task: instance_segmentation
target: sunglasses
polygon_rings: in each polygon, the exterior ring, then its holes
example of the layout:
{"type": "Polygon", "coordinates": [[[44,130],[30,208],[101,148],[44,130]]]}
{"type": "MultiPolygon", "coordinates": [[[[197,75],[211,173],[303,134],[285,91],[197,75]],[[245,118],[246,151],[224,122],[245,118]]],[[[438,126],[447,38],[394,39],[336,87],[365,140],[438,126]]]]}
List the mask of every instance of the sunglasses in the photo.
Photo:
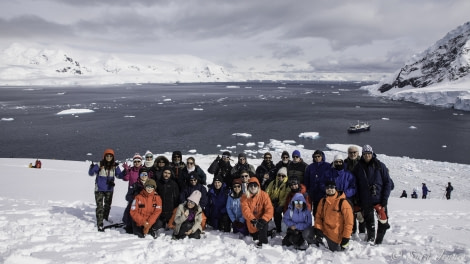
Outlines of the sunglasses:
{"type": "Polygon", "coordinates": [[[335,164],[343,164],[343,161],[334,161],[335,164]]]}
{"type": "Polygon", "coordinates": [[[233,185],[233,188],[241,188],[241,185],[233,185]]]}
{"type": "Polygon", "coordinates": [[[279,176],[283,178],[287,177],[287,175],[281,174],[277,174],[277,176],[279,176]]]}
{"type": "Polygon", "coordinates": [[[298,156],[293,156],[294,159],[301,158],[298,156]]]}
{"type": "Polygon", "coordinates": [[[314,158],[321,158],[321,156],[319,155],[315,155],[314,158]]]}
{"type": "Polygon", "coordinates": [[[146,173],[140,173],[140,175],[138,176],[143,177],[148,176],[148,174],[146,173]]]}
{"type": "Polygon", "coordinates": [[[132,162],[136,163],[141,163],[141,161],[139,160],[136,160],[132,162]]]}
{"type": "Polygon", "coordinates": [[[222,155],[222,158],[230,158],[230,156],[224,155],[222,155]]]}
{"type": "Polygon", "coordinates": [[[245,174],[240,176],[244,178],[249,178],[249,175],[245,174]]]}
{"type": "Polygon", "coordinates": [[[326,189],[334,189],[337,187],[334,185],[330,185],[326,186],[326,189]]]}
{"type": "Polygon", "coordinates": [[[145,188],[151,189],[155,189],[154,186],[150,185],[146,185],[145,188]]]}
{"type": "Polygon", "coordinates": [[[352,151],[348,152],[348,154],[355,154],[359,152],[357,151],[352,151]]]}
{"type": "Polygon", "coordinates": [[[282,159],[288,159],[290,157],[287,156],[283,156],[282,159]]]}
{"type": "Polygon", "coordinates": [[[187,162],[188,165],[193,165],[195,163],[191,162],[187,162]]]}
{"type": "Polygon", "coordinates": [[[298,204],[302,205],[303,203],[303,201],[294,201],[294,204],[298,205],[296,204],[298,204]]]}
{"type": "Polygon", "coordinates": [[[250,188],[258,188],[258,184],[256,183],[249,183],[248,186],[250,188]]]}
{"type": "Polygon", "coordinates": [[[187,200],[187,204],[194,204],[196,203],[190,200],[187,200]]]}
{"type": "Polygon", "coordinates": [[[265,160],[271,160],[273,158],[271,157],[264,157],[265,160]]]}
{"type": "Polygon", "coordinates": [[[190,179],[190,182],[196,182],[198,180],[196,179],[190,179]]]}
{"type": "Polygon", "coordinates": [[[147,156],[146,159],[153,159],[153,156],[147,156]]]}

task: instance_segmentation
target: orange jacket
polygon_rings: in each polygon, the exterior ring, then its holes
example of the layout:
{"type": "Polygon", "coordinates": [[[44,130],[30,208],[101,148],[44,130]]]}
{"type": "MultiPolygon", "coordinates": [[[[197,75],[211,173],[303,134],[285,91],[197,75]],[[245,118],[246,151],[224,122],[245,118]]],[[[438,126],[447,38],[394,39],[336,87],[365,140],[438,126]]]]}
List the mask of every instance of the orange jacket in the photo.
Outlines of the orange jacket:
{"type": "Polygon", "coordinates": [[[353,224],[353,213],[352,209],[343,192],[338,192],[332,196],[327,196],[321,199],[318,205],[318,208],[315,216],[314,227],[320,229],[326,237],[338,244],[341,243],[342,238],[350,238],[352,232],[353,224]],[[341,211],[339,211],[339,203],[342,198],[344,199],[341,206],[341,211]]]}
{"type": "Polygon", "coordinates": [[[137,226],[144,226],[147,221],[151,227],[156,221],[160,215],[162,211],[162,201],[159,195],[154,191],[151,193],[149,193],[144,189],[135,197],[130,210],[130,214],[132,218],[136,223],[137,226]]]}
{"type": "Polygon", "coordinates": [[[260,186],[258,189],[258,193],[254,195],[250,193],[249,189],[242,195],[241,200],[241,207],[242,213],[247,223],[248,231],[251,233],[255,233],[259,231],[250,221],[254,219],[259,219],[261,218],[267,222],[271,220],[274,214],[274,210],[269,196],[266,192],[262,191],[258,179],[255,177],[251,177],[248,183],[255,182],[260,186]]]}

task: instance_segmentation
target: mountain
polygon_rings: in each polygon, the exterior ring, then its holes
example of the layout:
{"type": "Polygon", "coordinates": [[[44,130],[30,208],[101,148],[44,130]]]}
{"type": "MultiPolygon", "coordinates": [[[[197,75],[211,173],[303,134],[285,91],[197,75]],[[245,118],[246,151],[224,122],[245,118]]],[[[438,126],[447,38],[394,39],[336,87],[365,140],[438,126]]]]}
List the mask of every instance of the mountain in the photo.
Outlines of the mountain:
{"type": "Polygon", "coordinates": [[[470,110],[470,21],[451,31],[444,37],[420,54],[414,55],[408,63],[393,74],[383,79],[377,84],[371,86],[363,87],[372,93],[385,95],[397,100],[405,100],[420,103],[454,108],[464,110],[470,110]]]}
{"type": "Polygon", "coordinates": [[[0,53],[0,85],[94,85],[149,82],[160,83],[191,82],[224,82],[233,81],[234,77],[221,66],[190,55],[166,55],[156,56],[119,54],[115,55],[90,52],[66,51],[59,49],[50,49],[31,47],[15,43],[0,53]]]}

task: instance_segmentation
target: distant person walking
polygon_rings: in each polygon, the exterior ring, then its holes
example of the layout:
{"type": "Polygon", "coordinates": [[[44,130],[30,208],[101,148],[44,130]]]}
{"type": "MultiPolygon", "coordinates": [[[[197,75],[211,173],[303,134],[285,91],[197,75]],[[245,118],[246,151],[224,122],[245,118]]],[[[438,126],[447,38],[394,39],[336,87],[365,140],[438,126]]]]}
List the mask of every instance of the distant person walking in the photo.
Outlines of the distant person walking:
{"type": "Polygon", "coordinates": [[[452,187],[451,182],[448,182],[448,187],[447,185],[445,195],[448,201],[449,199],[450,201],[451,195],[452,190],[453,192],[453,185],[452,187]]]}
{"type": "Polygon", "coordinates": [[[425,183],[422,183],[422,199],[426,199],[427,197],[428,192],[431,192],[427,187],[425,183]]]}

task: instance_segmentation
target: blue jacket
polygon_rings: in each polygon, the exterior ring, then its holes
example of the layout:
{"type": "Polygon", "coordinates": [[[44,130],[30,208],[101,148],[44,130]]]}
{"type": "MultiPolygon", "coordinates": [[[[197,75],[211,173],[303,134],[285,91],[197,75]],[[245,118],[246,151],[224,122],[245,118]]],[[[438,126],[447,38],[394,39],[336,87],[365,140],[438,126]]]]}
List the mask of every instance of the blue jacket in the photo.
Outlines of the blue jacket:
{"type": "Polygon", "coordinates": [[[241,195],[244,195],[242,194],[241,193],[240,197],[233,197],[233,193],[231,193],[228,197],[226,205],[226,211],[228,214],[232,222],[238,221],[242,223],[246,222],[245,221],[245,217],[244,219],[241,209],[241,195]]]}
{"type": "MultiPolygon", "coordinates": [[[[214,219],[219,219],[223,214],[227,213],[226,208],[227,201],[228,197],[228,190],[225,185],[224,182],[219,192],[217,193],[213,185],[210,186],[210,188],[208,192],[208,203],[206,207],[204,212],[210,223],[214,219]]],[[[215,226],[211,224],[214,228],[215,226]]]]}
{"type": "Polygon", "coordinates": [[[389,175],[388,168],[381,162],[377,159],[374,152],[372,160],[367,164],[362,157],[360,161],[356,166],[353,172],[356,178],[356,182],[358,205],[362,208],[370,208],[377,204],[386,204],[390,195],[392,182],[389,175]]]}
{"type": "Polygon", "coordinates": [[[122,173],[117,163],[113,167],[111,167],[111,170],[107,170],[104,166],[100,168],[99,164],[95,164],[95,165],[90,167],[88,172],[89,176],[95,176],[96,174],[95,183],[95,193],[96,191],[105,192],[113,192],[114,188],[114,177],[119,178],[117,179],[122,179],[122,173]]]}
{"type": "Polygon", "coordinates": [[[325,190],[325,182],[331,178],[330,173],[331,175],[331,164],[325,161],[325,156],[323,153],[323,157],[321,162],[314,162],[307,167],[304,176],[304,185],[306,186],[307,190],[309,196],[313,202],[317,202],[326,195],[325,190]]]}
{"type": "Polygon", "coordinates": [[[347,199],[351,200],[352,198],[356,193],[356,180],[353,174],[349,171],[344,169],[340,170],[339,171],[332,167],[331,172],[331,180],[335,181],[336,185],[336,189],[345,193],[347,199]]]}
{"type": "Polygon", "coordinates": [[[306,205],[306,201],[304,197],[301,193],[296,193],[292,199],[289,203],[288,210],[284,214],[283,220],[287,227],[295,226],[297,230],[304,230],[312,226],[312,214],[306,205]],[[300,210],[295,207],[293,201],[303,201],[303,209],[300,210]]]}

